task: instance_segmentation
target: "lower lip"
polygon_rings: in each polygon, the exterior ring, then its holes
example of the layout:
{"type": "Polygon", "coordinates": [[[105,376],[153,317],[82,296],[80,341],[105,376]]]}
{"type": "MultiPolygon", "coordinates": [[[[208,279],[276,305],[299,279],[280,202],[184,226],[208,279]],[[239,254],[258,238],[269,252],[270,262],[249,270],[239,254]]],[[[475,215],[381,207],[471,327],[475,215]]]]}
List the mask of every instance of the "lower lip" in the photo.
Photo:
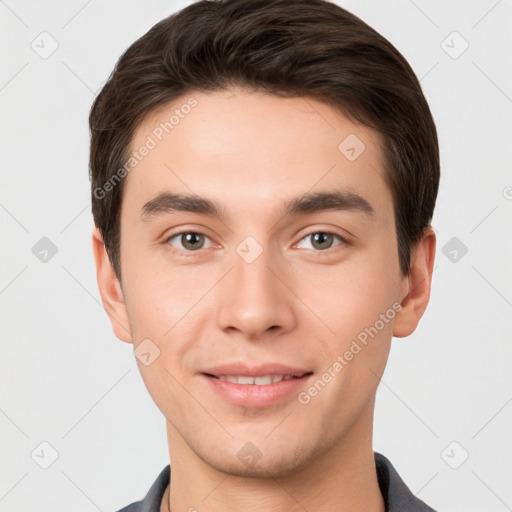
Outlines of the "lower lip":
{"type": "Polygon", "coordinates": [[[255,408],[271,406],[291,395],[296,394],[304,387],[306,382],[312,375],[311,373],[299,378],[294,378],[266,385],[246,384],[238,384],[206,375],[202,373],[202,377],[206,379],[215,392],[234,405],[238,406],[255,408]]]}

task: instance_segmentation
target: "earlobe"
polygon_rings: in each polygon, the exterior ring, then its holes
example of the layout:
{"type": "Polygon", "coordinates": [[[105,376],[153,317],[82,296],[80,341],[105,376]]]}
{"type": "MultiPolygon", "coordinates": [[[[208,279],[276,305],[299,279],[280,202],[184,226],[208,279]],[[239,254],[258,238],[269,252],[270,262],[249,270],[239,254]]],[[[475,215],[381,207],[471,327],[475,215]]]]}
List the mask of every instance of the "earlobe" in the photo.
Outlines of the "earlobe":
{"type": "Polygon", "coordinates": [[[398,337],[406,337],[413,333],[425,311],[429,301],[430,297],[432,275],[435,256],[436,242],[436,235],[431,227],[425,229],[422,238],[411,253],[411,264],[409,273],[406,279],[408,292],[402,301],[402,310],[396,315],[393,330],[393,336],[398,337]]]}
{"type": "Polygon", "coordinates": [[[121,340],[128,343],[132,343],[132,338],[129,326],[128,317],[122,289],[118,279],[114,271],[108,256],[100,230],[96,226],[92,233],[92,241],[93,251],[96,267],[96,273],[97,281],[103,305],[106,312],[111,322],[115,335],[121,340]]]}

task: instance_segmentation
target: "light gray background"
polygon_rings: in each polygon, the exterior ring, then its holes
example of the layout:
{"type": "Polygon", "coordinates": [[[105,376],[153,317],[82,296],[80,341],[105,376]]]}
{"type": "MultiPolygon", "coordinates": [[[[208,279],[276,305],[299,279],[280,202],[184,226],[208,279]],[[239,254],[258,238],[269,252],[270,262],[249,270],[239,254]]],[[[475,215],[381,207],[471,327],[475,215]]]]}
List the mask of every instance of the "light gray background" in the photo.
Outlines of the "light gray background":
{"type": "MultiPolygon", "coordinates": [[[[138,372],[132,350],[113,335],[97,289],[90,240],[92,226],[88,172],[88,111],[93,99],[124,49],[163,17],[190,3],[186,1],[57,0],[44,2],[0,0],[1,67],[0,94],[2,133],[0,218],[2,233],[0,274],[1,338],[0,370],[1,382],[0,425],[1,430],[0,511],[7,512],[113,511],[143,497],[168,459],[164,418],[153,403],[138,372]],[[59,251],[45,263],[39,260],[31,250],[42,237],[48,237],[59,251]],[[59,455],[47,470],[39,465],[51,462],[51,449],[48,442],[59,455]],[[59,46],[47,59],[39,55],[52,49],[53,39],[59,46]]],[[[431,303],[415,334],[405,339],[395,339],[377,399],[374,448],[388,456],[413,492],[439,511],[504,511],[512,507],[512,345],[511,340],[512,296],[512,176],[511,172],[512,114],[512,1],[351,0],[339,2],[385,35],[408,59],[421,81],[438,127],[442,164],[442,178],[434,224],[439,237],[431,303]],[[466,245],[466,255],[447,243],[466,245]],[[470,47],[460,55],[466,40],[470,47]]]]}

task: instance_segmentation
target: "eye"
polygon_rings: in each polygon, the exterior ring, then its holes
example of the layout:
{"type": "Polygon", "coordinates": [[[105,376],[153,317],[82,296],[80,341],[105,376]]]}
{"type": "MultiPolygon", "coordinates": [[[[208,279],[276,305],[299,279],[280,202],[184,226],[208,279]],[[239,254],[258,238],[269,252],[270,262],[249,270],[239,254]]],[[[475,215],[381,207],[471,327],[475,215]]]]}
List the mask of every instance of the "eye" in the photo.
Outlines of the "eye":
{"type": "Polygon", "coordinates": [[[310,241],[309,247],[301,247],[303,248],[323,251],[324,250],[329,249],[333,247],[333,241],[336,239],[340,240],[338,244],[334,245],[334,247],[338,245],[349,245],[347,241],[340,236],[330,232],[326,232],[320,231],[311,233],[302,238],[301,241],[311,238],[311,243],[310,241]]]}
{"type": "Polygon", "coordinates": [[[169,237],[166,241],[166,243],[169,243],[175,247],[173,240],[177,240],[178,244],[181,244],[181,247],[177,245],[177,248],[187,251],[196,251],[210,246],[211,242],[207,236],[201,233],[195,232],[180,232],[169,237]],[[210,244],[205,246],[207,240],[210,244]]]}

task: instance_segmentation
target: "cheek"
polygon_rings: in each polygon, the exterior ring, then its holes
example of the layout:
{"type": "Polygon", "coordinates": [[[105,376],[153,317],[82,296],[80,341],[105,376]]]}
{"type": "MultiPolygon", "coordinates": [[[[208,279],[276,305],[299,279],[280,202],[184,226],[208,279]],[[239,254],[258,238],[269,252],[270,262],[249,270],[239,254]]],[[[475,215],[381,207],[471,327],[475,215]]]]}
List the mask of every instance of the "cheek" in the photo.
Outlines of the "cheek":
{"type": "MultiPolygon", "coordinates": [[[[338,362],[335,383],[325,396],[325,400],[344,401],[349,403],[354,399],[354,408],[369,399],[377,386],[378,380],[384,369],[390,349],[393,322],[397,312],[396,293],[398,278],[398,265],[384,255],[376,255],[352,264],[331,269],[329,276],[323,276],[323,286],[312,297],[315,310],[332,332],[323,338],[324,364],[326,370],[338,362]]],[[[314,278],[308,279],[308,286],[311,290],[314,278]]]]}
{"type": "Polygon", "coordinates": [[[359,271],[354,270],[345,276],[339,275],[337,279],[333,279],[325,289],[323,301],[323,313],[319,314],[331,328],[334,334],[323,339],[324,359],[324,371],[336,375],[328,386],[329,389],[317,403],[320,408],[327,403],[336,403],[345,404],[346,408],[332,413],[341,417],[348,411],[359,411],[372,398],[386,364],[391,344],[393,319],[396,315],[392,280],[385,276],[380,272],[369,272],[366,268],[359,271]]]}
{"type": "Polygon", "coordinates": [[[373,324],[392,307],[396,299],[397,279],[393,278],[394,271],[379,263],[366,262],[333,268],[327,273],[322,269],[322,274],[310,273],[310,277],[304,278],[302,282],[303,297],[308,297],[307,301],[311,304],[311,308],[329,327],[335,337],[340,340],[346,340],[355,336],[367,327],[373,324]]]}
{"type": "Polygon", "coordinates": [[[149,337],[159,344],[164,342],[171,337],[174,332],[182,329],[186,322],[187,315],[197,301],[197,296],[193,293],[183,289],[183,283],[178,279],[171,280],[168,275],[159,277],[158,273],[147,274],[145,279],[139,278],[132,283],[127,293],[127,309],[132,328],[139,337],[149,337]]]}
{"type": "Polygon", "coordinates": [[[162,338],[186,313],[195,297],[194,290],[198,283],[186,282],[184,273],[177,270],[170,271],[170,267],[162,256],[160,249],[154,250],[145,249],[138,244],[130,237],[130,233],[126,233],[121,251],[122,257],[122,271],[125,294],[126,304],[132,327],[139,336],[162,338]]]}
{"type": "Polygon", "coordinates": [[[201,332],[207,328],[205,324],[211,318],[212,300],[210,290],[212,286],[212,269],[198,269],[192,265],[172,268],[161,259],[152,261],[148,255],[134,251],[131,260],[125,264],[126,298],[127,310],[136,345],[147,338],[154,342],[160,350],[160,357],[155,362],[155,369],[151,370],[144,366],[139,365],[143,374],[154,371],[165,372],[164,368],[171,372],[182,371],[188,360],[187,357],[197,340],[201,338],[201,332]]]}

